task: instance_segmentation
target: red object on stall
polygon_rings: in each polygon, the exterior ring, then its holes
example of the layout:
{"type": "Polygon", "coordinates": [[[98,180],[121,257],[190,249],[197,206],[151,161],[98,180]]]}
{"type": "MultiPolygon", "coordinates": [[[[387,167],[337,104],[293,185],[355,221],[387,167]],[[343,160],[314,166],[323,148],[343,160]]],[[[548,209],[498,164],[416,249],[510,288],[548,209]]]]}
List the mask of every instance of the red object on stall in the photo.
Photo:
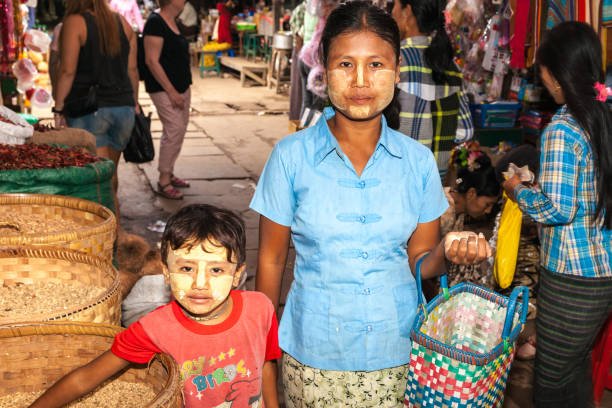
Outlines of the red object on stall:
{"type": "Polygon", "coordinates": [[[610,374],[610,370],[612,363],[612,314],[610,314],[599,335],[592,352],[593,377],[594,391],[594,401],[596,406],[599,406],[604,389],[612,389],[612,374],[610,374]]]}
{"type": "Polygon", "coordinates": [[[511,68],[525,68],[525,43],[527,34],[530,24],[529,20],[530,0],[518,0],[516,7],[514,31],[514,35],[510,41],[510,45],[512,53],[510,64],[511,68]]]}

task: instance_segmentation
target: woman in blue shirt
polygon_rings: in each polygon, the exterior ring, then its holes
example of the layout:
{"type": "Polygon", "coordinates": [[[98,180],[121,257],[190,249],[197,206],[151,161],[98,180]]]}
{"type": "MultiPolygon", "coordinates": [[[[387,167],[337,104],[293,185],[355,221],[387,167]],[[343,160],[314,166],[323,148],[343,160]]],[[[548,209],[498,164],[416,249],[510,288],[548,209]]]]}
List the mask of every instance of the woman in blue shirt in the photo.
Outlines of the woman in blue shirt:
{"type": "MultiPolygon", "coordinates": [[[[260,214],[260,248],[258,262],[257,289],[265,293],[278,307],[282,277],[291,237],[297,254],[293,282],[284,310],[279,331],[279,341],[283,351],[283,377],[287,406],[402,406],[410,354],[409,334],[417,309],[416,285],[412,272],[416,262],[428,254],[421,264],[422,275],[427,278],[445,272],[445,247],[439,236],[439,216],[448,208],[432,152],[424,146],[389,128],[386,117],[398,112],[393,102],[395,86],[399,78],[399,32],[392,16],[365,2],[355,1],[339,6],[329,16],[321,40],[322,62],[325,70],[332,107],[325,109],[323,118],[314,126],[285,138],[276,145],[261,176],[251,207],[260,214]]],[[[468,240],[454,241],[446,253],[446,258],[457,263],[478,263],[487,257],[488,243],[475,235],[468,240]]]]}
{"type": "Polygon", "coordinates": [[[598,36],[588,24],[577,22],[564,22],[552,28],[536,52],[543,83],[556,102],[562,105],[542,135],[539,179],[536,187],[532,188],[522,185],[517,175],[502,184],[507,193],[517,201],[521,210],[541,224],[540,274],[536,323],[537,339],[534,393],[536,407],[592,407],[592,393],[590,353],[596,334],[612,309],[612,182],[612,114],[606,100],[609,91],[605,89],[601,47],[598,36]]]}

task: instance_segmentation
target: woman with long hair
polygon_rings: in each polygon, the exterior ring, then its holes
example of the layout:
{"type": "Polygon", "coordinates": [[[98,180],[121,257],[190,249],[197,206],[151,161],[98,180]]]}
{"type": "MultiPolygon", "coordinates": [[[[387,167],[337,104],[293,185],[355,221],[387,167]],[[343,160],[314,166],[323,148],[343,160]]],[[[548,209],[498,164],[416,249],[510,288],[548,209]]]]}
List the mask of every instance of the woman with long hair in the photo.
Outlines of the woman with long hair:
{"type": "Polygon", "coordinates": [[[386,121],[395,119],[394,102],[395,84],[399,78],[400,40],[397,25],[388,13],[366,2],[354,1],[339,6],[330,13],[321,37],[321,56],[332,104],[315,125],[287,137],[276,145],[267,162],[250,207],[260,214],[258,266],[256,288],[266,294],[278,308],[282,280],[290,239],[294,241],[296,256],[293,281],[280,324],[279,343],[284,352],[282,369],[286,405],[290,407],[326,407],[330,406],[377,407],[403,406],[410,355],[409,333],[417,311],[417,290],[413,273],[419,261],[423,279],[445,272],[445,258],[460,264],[480,263],[490,250],[486,241],[475,234],[468,239],[452,241],[447,251],[440,237],[440,215],[448,208],[433,155],[426,147],[390,128],[386,121]]]}
{"type": "Polygon", "coordinates": [[[446,0],[395,0],[392,15],[398,24],[402,40],[401,51],[402,55],[400,81],[397,86],[401,110],[398,130],[428,147],[434,154],[442,180],[448,168],[451,151],[455,143],[460,143],[471,139],[473,135],[473,126],[467,98],[462,89],[462,76],[453,60],[453,50],[448,36],[445,30],[445,17],[443,12],[446,5],[446,0]]]}
{"type": "Polygon", "coordinates": [[[592,393],[590,353],[596,334],[612,309],[612,151],[612,114],[606,101],[607,93],[604,83],[601,46],[598,36],[589,25],[578,22],[564,22],[553,28],[546,36],[537,51],[536,58],[543,84],[556,102],[562,105],[542,135],[538,186],[532,188],[522,185],[517,175],[502,184],[507,193],[516,200],[522,211],[541,224],[540,275],[536,323],[537,339],[534,393],[536,407],[592,407],[592,393]]]}
{"type": "Polygon", "coordinates": [[[108,7],[107,0],[67,0],[65,15],[60,37],[60,63],[54,111],[56,115],[56,126],[60,126],[66,122],[71,127],[84,129],[92,133],[96,139],[97,154],[113,161],[115,168],[113,175],[113,186],[115,202],[115,213],[119,220],[119,207],[116,194],[118,185],[117,168],[119,159],[131,136],[134,122],[134,112],[138,99],[138,82],[136,37],[128,22],[108,7]],[[80,114],[76,111],[85,103],[91,84],[96,87],[98,111],[80,114]]]}
{"type": "Polygon", "coordinates": [[[151,13],[145,25],[144,32],[144,40],[145,60],[147,68],[144,75],[145,88],[150,95],[162,123],[162,135],[160,143],[158,166],[159,178],[155,192],[165,198],[178,200],[183,198],[183,194],[176,188],[185,188],[190,186],[188,182],[174,175],[174,167],[182,147],[189,120],[189,114],[191,99],[191,91],[190,86],[192,81],[188,40],[181,34],[176,22],[176,18],[181,12],[185,4],[185,0],[159,0],[160,9],[151,13]]]}

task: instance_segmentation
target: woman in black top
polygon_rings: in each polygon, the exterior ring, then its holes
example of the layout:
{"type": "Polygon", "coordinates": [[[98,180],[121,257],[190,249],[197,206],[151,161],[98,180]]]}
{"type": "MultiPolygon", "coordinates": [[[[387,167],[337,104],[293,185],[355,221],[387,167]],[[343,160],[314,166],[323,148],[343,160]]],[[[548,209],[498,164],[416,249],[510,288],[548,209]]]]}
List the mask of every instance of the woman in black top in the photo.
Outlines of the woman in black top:
{"type": "Polygon", "coordinates": [[[159,0],[160,9],[152,13],[145,24],[144,35],[145,63],[149,71],[144,74],[146,90],[150,95],[159,115],[163,127],[163,131],[160,145],[158,169],[160,173],[158,183],[157,193],[165,198],[174,199],[183,199],[183,194],[175,188],[189,187],[189,183],[173,175],[174,166],[181,149],[189,118],[191,77],[189,47],[187,39],[181,35],[175,20],[178,15],[184,7],[185,0],[159,0]]]}
{"type": "Polygon", "coordinates": [[[138,98],[138,82],[136,37],[129,24],[118,14],[111,11],[106,0],[68,0],[60,38],[60,64],[56,90],[55,119],[58,127],[66,123],[71,127],[85,129],[95,135],[98,155],[112,160],[115,164],[113,183],[115,198],[115,212],[119,221],[119,214],[116,193],[118,184],[117,175],[117,168],[119,157],[130,139],[134,122],[134,108],[138,98]],[[97,85],[97,111],[89,113],[77,112],[84,104],[91,84],[97,85]]]}

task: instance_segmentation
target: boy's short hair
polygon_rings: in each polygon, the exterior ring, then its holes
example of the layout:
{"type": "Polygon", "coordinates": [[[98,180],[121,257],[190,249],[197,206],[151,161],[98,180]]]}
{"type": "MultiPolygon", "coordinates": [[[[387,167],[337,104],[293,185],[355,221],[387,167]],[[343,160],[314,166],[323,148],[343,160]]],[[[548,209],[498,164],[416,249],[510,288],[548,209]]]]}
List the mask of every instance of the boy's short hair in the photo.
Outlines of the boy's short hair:
{"type": "Polygon", "coordinates": [[[226,249],[229,262],[235,262],[239,268],[246,262],[246,242],[245,227],[242,219],[232,211],[205,204],[192,204],[182,208],[169,219],[161,239],[161,254],[162,262],[167,265],[168,250],[176,250],[183,247],[191,247],[202,243],[207,240],[214,240],[226,249]]]}

